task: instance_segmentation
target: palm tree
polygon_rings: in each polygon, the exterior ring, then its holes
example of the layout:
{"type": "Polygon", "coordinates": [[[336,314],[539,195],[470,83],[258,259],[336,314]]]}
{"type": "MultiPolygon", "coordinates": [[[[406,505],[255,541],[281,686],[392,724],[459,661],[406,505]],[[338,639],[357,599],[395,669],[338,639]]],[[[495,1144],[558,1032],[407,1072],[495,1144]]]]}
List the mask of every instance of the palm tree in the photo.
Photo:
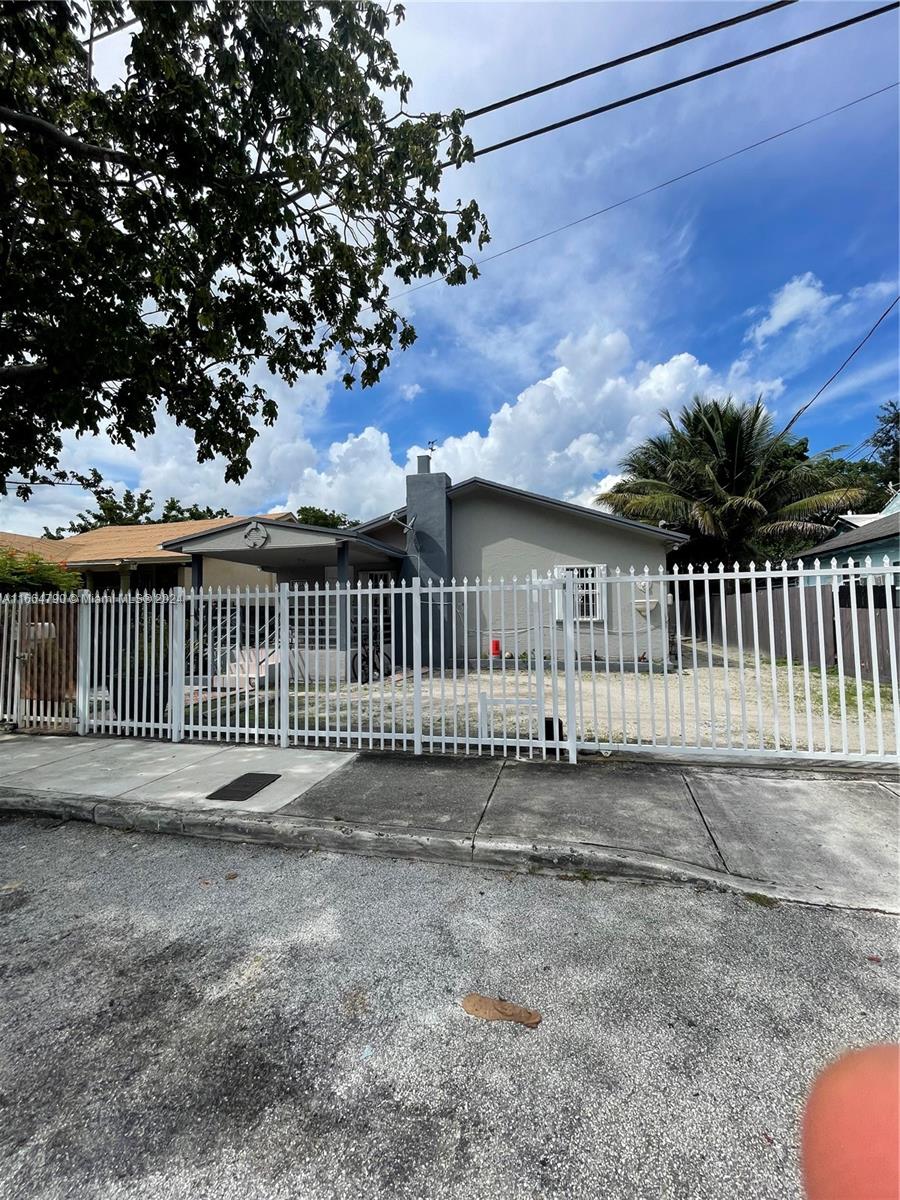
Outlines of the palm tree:
{"type": "Polygon", "coordinates": [[[664,409],[665,433],[650,438],[627,455],[621,464],[626,477],[595,500],[619,515],[654,524],[663,524],[691,536],[673,557],[679,562],[740,563],[785,555],[828,537],[833,530],[827,518],[860,501],[863,489],[837,486],[829,475],[830,451],[809,456],[807,442],[784,431],[778,433],[761,399],[749,404],[697,396],[676,417],[664,409]]]}

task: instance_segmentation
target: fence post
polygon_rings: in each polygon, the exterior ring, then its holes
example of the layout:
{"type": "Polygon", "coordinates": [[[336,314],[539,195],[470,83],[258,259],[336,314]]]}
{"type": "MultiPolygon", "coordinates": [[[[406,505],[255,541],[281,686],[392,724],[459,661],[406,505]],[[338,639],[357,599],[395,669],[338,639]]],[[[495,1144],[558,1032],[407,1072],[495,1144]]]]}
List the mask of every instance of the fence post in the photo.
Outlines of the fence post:
{"type": "Polygon", "coordinates": [[[566,726],[566,736],[568,747],[569,762],[573,764],[577,761],[575,650],[575,621],[576,577],[573,571],[565,571],[563,582],[564,665],[565,673],[567,721],[566,726]]]}
{"type": "Polygon", "coordinates": [[[420,578],[416,575],[412,581],[412,645],[413,667],[413,690],[414,754],[421,755],[423,751],[422,726],[422,648],[421,607],[422,599],[420,578]]]}
{"type": "Polygon", "coordinates": [[[91,592],[81,589],[78,594],[77,627],[76,703],[76,733],[82,736],[88,733],[89,709],[91,630],[91,592]]]}
{"type": "MultiPolygon", "coordinates": [[[[544,755],[546,756],[547,741],[546,702],[544,687],[544,632],[542,594],[538,571],[532,569],[532,606],[531,621],[533,626],[535,695],[537,704],[537,733],[544,755]]],[[[554,731],[554,740],[558,732],[554,731]]]]}
{"type": "Polygon", "coordinates": [[[280,583],[278,587],[278,684],[278,703],[280,744],[281,748],[288,748],[289,714],[290,662],[289,610],[289,583],[280,583]]]}
{"type": "Polygon", "coordinates": [[[169,718],[170,738],[174,743],[183,740],[185,692],[185,612],[186,608],[185,591],[184,587],[176,587],[171,591],[170,604],[169,676],[169,718]]]}

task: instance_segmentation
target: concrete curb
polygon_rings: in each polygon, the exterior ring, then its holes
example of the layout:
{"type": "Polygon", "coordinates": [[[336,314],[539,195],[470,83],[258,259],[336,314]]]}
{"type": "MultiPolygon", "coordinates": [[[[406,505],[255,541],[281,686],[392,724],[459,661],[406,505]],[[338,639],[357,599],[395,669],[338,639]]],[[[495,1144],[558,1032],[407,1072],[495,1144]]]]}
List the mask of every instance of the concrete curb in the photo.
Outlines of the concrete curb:
{"type": "Polygon", "coordinates": [[[136,800],[81,797],[55,792],[34,792],[0,786],[0,813],[49,817],[89,822],[109,828],[272,845],[300,850],[358,854],[370,857],[397,857],[533,874],[563,875],[588,881],[615,878],[672,883],[687,883],[790,902],[863,911],[886,911],[900,915],[900,910],[873,910],[867,906],[834,904],[803,891],[770,881],[749,879],[682,861],[618,850],[588,843],[568,844],[526,843],[510,839],[464,836],[426,830],[407,832],[385,827],[322,824],[278,813],[249,812],[237,813],[231,808],[200,809],[187,813],[162,804],[136,800]]]}

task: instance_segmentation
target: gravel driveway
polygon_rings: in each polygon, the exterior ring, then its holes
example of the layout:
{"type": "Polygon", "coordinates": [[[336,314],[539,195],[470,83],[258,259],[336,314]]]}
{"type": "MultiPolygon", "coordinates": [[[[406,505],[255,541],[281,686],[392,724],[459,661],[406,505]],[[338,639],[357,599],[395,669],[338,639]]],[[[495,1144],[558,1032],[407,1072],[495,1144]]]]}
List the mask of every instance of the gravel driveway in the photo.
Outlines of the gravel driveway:
{"type": "Polygon", "coordinates": [[[797,1164],[798,1116],[813,1073],[843,1048],[896,1036],[897,922],[887,916],[755,901],[713,891],[495,874],[410,862],[311,855],[262,847],[136,835],[82,825],[14,817],[0,822],[0,927],[0,1193],[7,1196],[135,1198],[430,1197],[448,1198],[615,1197],[800,1198],[797,1164]],[[545,1017],[536,1031],[469,1018],[458,1002],[472,988],[538,1007],[545,1017]]]}

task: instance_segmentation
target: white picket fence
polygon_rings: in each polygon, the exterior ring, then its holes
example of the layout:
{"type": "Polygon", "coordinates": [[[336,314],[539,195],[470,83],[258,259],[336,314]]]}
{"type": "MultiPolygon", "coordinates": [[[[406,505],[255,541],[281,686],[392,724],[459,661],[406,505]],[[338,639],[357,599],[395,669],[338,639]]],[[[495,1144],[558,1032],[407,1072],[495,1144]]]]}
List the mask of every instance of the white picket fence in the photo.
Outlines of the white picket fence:
{"type": "Polygon", "coordinates": [[[3,597],[0,601],[0,721],[39,731],[316,746],[576,758],[582,750],[882,760],[900,758],[898,567],[885,563],[716,570],[608,572],[602,565],[565,568],[543,578],[425,584],[384,581],[362,585],[98,595],[3,597]]]}

